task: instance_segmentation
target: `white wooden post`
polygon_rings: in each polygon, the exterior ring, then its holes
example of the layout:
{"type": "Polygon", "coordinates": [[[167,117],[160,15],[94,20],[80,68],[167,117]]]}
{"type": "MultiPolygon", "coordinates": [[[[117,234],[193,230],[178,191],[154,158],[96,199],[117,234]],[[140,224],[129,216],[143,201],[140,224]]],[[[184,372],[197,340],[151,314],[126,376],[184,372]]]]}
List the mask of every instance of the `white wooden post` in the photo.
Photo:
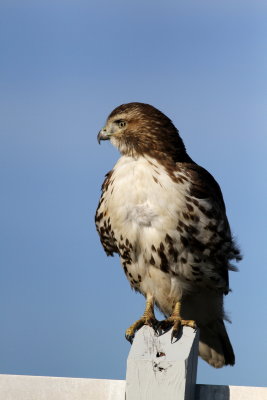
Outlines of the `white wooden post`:
{"type": "Polygon", "coordinates": [[[126,386],[126,400],[160,400],[164,399],[173,400],[193,400],[195,391],[198,351],[198,332],[189,327],[183,327],[181,330],[181,336],[178,340],[171,342],[171,330],[162,335],[157,336],[152,328],[148,326],[143,326],[136,334],[127,361],[126,386]]]}

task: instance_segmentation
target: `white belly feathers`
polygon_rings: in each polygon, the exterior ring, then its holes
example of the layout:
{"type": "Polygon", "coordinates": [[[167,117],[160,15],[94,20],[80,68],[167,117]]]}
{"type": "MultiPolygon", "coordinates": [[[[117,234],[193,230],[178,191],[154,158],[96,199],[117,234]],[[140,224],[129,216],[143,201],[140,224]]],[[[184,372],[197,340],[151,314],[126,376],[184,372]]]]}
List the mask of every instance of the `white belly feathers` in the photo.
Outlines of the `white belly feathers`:
{"type": "Polygon", "coordinates": [[[183,284],[179,285],[178,279],[173,279],[171,273],[164,269],[164,258],[162,246],[166,246],[168,234],[174,237],[178,235],[177,222],[185,207],[185,197],[188,186],[187,181],[179,185],[175,183],[164,168],[156,160],[142,157],[136,159],[126,156],[122,156],[115,166],[100,210],[109,217],[112,230],[121,254],[121,261],[127,278],[130,282],[131,286],[145,295],[149,293],[153,295],[157,303],[167,315],[174,300],[181,296],[183,284]]]}
{"type": "Polygon", "coordinates": [[[185,201],[184,197],[187,185],[175,185],[163,167],[153,159],[145,158],[141,158],[135,159],[131,157],[122,156],[113,169],[112,179],[113,183],[105,196],[108,203],[109,212],[113,219],[115,217],[117,223],[122,223],[127,225],[127,230],[131,229],[130,224],[139,225],[140,228],[154,226],[162,229],[167,230],[169,225],[175,225],[177,221],[177,209],[183,209],[185,201]]]}

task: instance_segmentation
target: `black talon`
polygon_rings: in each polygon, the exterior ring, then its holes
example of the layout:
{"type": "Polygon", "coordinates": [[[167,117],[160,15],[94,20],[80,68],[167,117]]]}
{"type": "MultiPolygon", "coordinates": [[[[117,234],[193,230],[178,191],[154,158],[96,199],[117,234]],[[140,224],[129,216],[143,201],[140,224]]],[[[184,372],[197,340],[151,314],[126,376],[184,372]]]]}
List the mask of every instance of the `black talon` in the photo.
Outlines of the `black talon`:
{"type": "Polygon", "coordinates": [[[126,340],[130,342],[132,344],[133,343],[134,335],[125,335],[126,340]]]}

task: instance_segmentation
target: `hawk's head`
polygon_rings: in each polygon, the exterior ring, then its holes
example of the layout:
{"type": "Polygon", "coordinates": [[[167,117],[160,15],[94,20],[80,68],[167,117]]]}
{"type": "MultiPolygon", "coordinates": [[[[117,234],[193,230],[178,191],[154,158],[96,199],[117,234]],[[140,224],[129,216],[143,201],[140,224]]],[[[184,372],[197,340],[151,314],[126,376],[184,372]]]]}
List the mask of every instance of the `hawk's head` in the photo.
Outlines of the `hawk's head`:
{"type": "Polygon", "coordinates": [[[121,105],[112,111],[107,120],[105,127],[101,129],[98,135],[98,141],[105,140],[110,140],[113,145],[117,147],[122,154],[127,155],[135,156],[147,154],[156,158],[169,157],[176,161],[181,160],[187,157],[185,147],[177,129],[176,129],[171,120],[160,111],[149,104],[135,102],[121,105]]]}

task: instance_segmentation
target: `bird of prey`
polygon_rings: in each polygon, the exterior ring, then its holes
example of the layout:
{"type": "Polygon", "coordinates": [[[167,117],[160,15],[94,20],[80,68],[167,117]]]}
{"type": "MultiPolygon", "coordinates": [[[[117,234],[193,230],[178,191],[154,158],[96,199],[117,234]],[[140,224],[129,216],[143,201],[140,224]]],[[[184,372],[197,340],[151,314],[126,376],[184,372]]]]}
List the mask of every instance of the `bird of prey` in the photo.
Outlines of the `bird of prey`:
{"type": "Polygon", "coordinates": [[[146,297],[146,306],[143,316],[126,330],[126,338],[132,342],[135,332],[146,323],[155,329],[173,327],[172,338],[177,337],[180,327],[185,325],[200,329],[199,355],[213,367],[217,368],[227,365],[235,365],[235,356],[224,323],[223,296],[229,292],[228,271],[237,269],[230,262],[241,259],[240,252],[233,240],[227,218],[223,197],[219,186],[211,174],[192,160],[188,154],[178,131],[170,119],[159,110],[148,104],[135,102],[120,105],[111,112],[104,127],[98,134],[98,141],[109,140],[120,152],[121,156],[111,171],[107,174],[102,187],[102,194],[96,213],[95,221],[101,242],[107,255],[118,254],[126,276],[132,288],[146,297]],[[158,307],[166,319],[160,322],[155,319],[154,306],[158,307]]]}

